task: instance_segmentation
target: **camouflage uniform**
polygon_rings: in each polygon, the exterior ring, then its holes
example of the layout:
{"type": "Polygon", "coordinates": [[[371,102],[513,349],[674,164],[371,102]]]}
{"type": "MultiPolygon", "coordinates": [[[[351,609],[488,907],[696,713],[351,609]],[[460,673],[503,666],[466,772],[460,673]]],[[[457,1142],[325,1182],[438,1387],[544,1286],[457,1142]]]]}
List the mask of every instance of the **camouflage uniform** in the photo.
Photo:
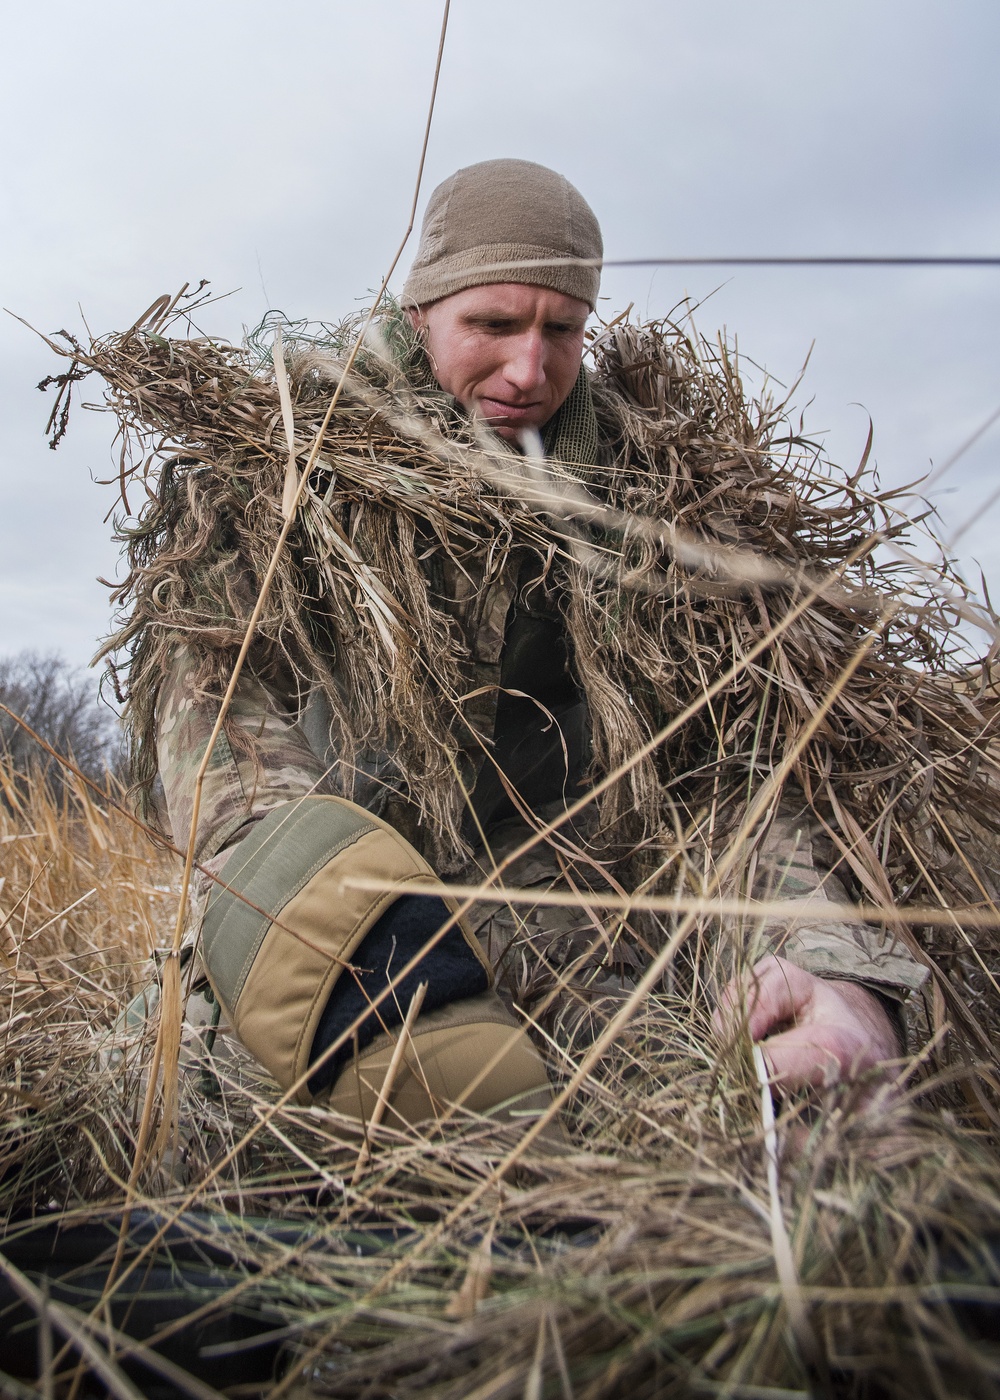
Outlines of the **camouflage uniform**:
{"type": "MultiPolygon", "coordinates": [[[[449,614],[459,635],[467,685],[458,769],[472,796],[475,819],[468,822],[470,845],[484,832],[489,844],[463,872],[460,860],[435,860],[426,829],[417,824],[415,807],[401,796],[391,753],[340,754],[331,746],[328,704],[317,687],[303,704],[245,670],[204,780],[195,847],[196,860],[216,874],[265,813],[304,796],[345,797],[387,822],[441,873],[472,883],[528,834],[483,750],[489,749],[512,786],[538,816],[549,816],[586,785],[588,723],[585,704],[574,682],[558,602],[537,582],[537,564],[527,552],[514,550],[503,569],[490,575],[470,557],[459,566],[439,550],[429,565],[434,603],[449,614]]],[[[848,902],[847,891],[821,850],[822,831],[803,803],[787,799],[753,837],[750,863],[753,895],[788,900],[788,916],[751,922],[722,921],[720,970],[774,951],[819,976],[849,978],[900,1003],[928,974],[894,935],[857,921],[795,916],[796,900],[848,902]]],[[[498,988],[510,999],[531,1005],[539,983],[570,962],[593,990],[617,978],[619,987],[630,981],[640,958],[620,938],[614,944],[589,917],[565,908],[483,905],[473,907],[470,923],[500,974],[498,988]]],[[[187,846],[195,778],[218,711],[218,698],[198,692],[194,659],[180,644],[161,689],[157,709],[158,756],[164,808],[160,818],[178,846],[187,846]]],[[[545,435],[545,452],[573,465],[601,460],[598,430],[587,374],[582,370],[576,386],[545,435]]],[[[506,871],[506,882],[526,888],[566,887],[565,871],[555,850],[543,844],[506,871]]],[[[574,867],[573,883],[595,880],[574,867]]],[[[195,903],[194,937],[204,901],[195,903]]]]}
{"type": "MultiPolygon", "coordinates": [[[[785,798],[774,817],[761,825],[751,844],[752,892],[757,898],[786,900],[788,914],[751,921],[725,920],[723,965],[733,969],[738,951],[748,963],[771,951],[819,976],[854,980],[899,1003],[928,976],[897,936],[860,921],[816,917],[816,900],[839,904],[851,902],[843,881],[832,869],[817,819],[805,808],[785,798]],[[796,903],[809,900],[810,914],[796,917],[796,903]]],[[[203,785],[195,857],[217,874],[240,841],[266,812],[302,796],[336,793],[332,757],[322,746],[325,724],[310,706],[295,720],[277,694],[252,676],[243,676],[234,697],[227,734],[220,734],[203,785]]],[[[180,648],[171,674],[163,688],[158,715],[159,757],[167,821],[178,845],[185,846],[191,818],[193,782],[217,713],[217,701],[196,693],[193,660],[180,648]]],[[[499,907],[484,903],[473,907],[470,920],[494,963],[516,964],[519,952],[532,948],[528,963],[523,957],[507,983],[508,996],[529,1002],[530,962],[542,956],[563,966],[596,941],[593,924],[574,910],[542,906],[499,907]]],[[[392,822],[406,807],[392,789],[389,755],[370,761],[353,799],[392,822]]],[[[558,856],[548,846],[539,846],[509,869],[504,878],[512,885],[543,890],[566,885],[558,856]]],[[[637,956],[623,945],[602,949],[600,941],[582,970],[607,986],[634,971],[637,956]]],[[[522,842],[528,830],[520,820],[508,818],[489,827],[490,858],[500,860],[522,842]]],[[[458,881],[474,880],[491,866],[482,849],[458,881]]],[[[404,835],[419,844],[420,831],[410,821],[404,835]]],[[[487,648],[499,654],[495,620],[487,648]]],[[[538,811],[543,818],[554,813],[555,806],[538,811]]]]}

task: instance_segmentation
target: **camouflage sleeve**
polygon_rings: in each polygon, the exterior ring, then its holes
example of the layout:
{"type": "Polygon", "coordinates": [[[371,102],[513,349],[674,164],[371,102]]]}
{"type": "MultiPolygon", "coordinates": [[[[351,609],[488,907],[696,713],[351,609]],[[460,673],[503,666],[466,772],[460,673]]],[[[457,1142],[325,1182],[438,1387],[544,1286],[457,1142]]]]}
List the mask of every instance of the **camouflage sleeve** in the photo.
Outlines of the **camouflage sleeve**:
{"type": "Polygon", "coordinates": [[[815,903],[846,904],[852,901],[842,881],[820,857],[820,825],[803,803],[797,806],[787,797],[762,835],[756,848],[752,890],[754,898],[786,901],[788,915],[765,917],[748,930],[747,949],[752,962],[768,953],[777,954],[820,977],[843,978],[857,982],[897,1001],[923,985],[929,970],[915,959],[898,934],[865,922],[815,912],[815,903]],[[795,903],[809,901],[814,910],[796,918],[795,903]]]}
{"type": "MultiPolygon", "coordinates": [[[[284,713],[273,695],[253,677],[244,675],[236,689],[226,726],[216,741],[203,785],[195,845],[195,859],[216,866],[215,857],[265,812],[296,797],[333,792],[327,770],[310,747],[300,728],[284,713]]],[[[219,699],[198,691],[193,658],[183,647],[178,649],[162,688],[157,709],[158,760],[167,820],[175,846],[187,847],[193,809],[196,776],[218,714],[219,699]]]]}

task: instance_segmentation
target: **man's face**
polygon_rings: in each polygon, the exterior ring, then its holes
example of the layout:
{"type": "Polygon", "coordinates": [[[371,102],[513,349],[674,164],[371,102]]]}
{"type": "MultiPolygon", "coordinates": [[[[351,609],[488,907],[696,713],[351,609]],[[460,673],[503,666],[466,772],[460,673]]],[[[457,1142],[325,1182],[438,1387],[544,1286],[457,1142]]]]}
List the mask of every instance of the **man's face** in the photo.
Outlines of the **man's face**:
{"type": "Polygon", "coordinates": [[[437,382],[471,413],[483,418],[501,437],[516,443],[524,429],[539,429],[554,415],[570,393],[580,370],[584,331],[589,312],[588,303],[550,289],[511,283],[469,288],[410,312],[414,324],[424,329],[426,350],[437,382]]]}

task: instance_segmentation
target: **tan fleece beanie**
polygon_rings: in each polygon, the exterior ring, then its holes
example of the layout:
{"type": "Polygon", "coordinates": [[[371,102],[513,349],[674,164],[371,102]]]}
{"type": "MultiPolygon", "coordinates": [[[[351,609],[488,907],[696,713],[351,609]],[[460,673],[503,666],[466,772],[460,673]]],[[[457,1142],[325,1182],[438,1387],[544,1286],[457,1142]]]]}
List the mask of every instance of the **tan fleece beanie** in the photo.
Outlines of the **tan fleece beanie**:
{"type": "Polygon", "coordinates": [[[434,189],[425,212],[419,248],[402,293],[403,306],[421,306],[473,286],[509,282],[547,287],[587,302],[593,311],[599,288],[603,244],[598,220],[582,196],[566,178],[539,164],[519,159],[496,159],[460,169],[434,189]],[[598,260],[597,265],[552,264],[546,260],[571,258],[598,260]],[[496,264],[526,262],[539,264],[503,269],[496,264]]]}

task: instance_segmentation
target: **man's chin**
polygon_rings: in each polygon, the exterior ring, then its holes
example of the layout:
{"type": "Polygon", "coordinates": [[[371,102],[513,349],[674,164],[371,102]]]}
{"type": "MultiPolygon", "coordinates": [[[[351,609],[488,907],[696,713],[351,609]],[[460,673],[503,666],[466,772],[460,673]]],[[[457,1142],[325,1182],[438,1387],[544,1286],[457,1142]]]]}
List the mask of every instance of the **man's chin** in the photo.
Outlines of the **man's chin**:
{"type": "Polygon", "coordinates": [[[532,424],[522,423],[515,425],[503,422],[492,422],[485,420],[492,429],[494,433],[505,441],[516,446],[520,445],[522,436],[525,431],[537,431],[532,424]]]}

